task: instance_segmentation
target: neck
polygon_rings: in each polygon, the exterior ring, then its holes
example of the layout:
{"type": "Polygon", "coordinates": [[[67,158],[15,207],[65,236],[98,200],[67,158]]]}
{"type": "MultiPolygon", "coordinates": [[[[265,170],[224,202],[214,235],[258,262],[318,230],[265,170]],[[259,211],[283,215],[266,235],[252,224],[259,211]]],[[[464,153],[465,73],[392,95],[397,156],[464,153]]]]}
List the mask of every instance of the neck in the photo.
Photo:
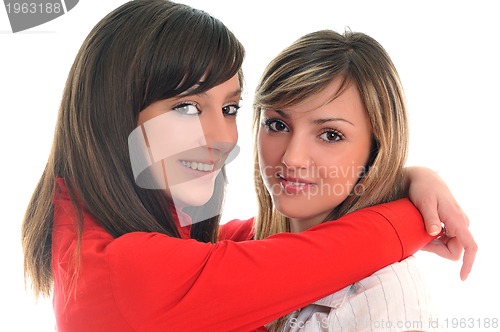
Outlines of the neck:
{"type": "Polygon", "coordinates": [[[306,218],[289,218],[290,231],[293,233],[297,233],[302,232],[314,226],[318,225],[323,222],[323,221],[326,216],[320,216],[322,217],[306,218]]]}

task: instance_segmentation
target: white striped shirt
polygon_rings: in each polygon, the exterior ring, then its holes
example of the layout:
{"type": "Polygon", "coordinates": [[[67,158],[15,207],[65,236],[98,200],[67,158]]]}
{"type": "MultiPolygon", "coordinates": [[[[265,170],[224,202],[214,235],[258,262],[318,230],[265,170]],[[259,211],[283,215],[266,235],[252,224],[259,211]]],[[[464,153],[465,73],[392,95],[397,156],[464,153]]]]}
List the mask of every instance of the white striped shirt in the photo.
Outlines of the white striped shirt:
{"type": "Polygon", "coordinates": [[[285,331],[293,332],[320,331],[360,331],[445,331],[435,327],[437,321],[430,302],[428,291],[416,264],[416,259],[412,256],[400,262],[390,265],[368,277],[293,313],[289,319],[285,331]]]}

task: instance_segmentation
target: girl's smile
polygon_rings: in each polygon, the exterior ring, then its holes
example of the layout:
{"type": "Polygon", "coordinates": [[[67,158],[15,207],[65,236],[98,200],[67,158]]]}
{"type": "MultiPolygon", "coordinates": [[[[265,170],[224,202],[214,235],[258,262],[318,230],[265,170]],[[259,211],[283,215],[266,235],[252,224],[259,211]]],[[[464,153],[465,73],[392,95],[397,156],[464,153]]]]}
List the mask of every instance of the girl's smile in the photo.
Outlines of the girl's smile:
{"type": "Polygon", "coordinates": [[[241,93],[238,73],[229,80],[203,93],[192,95],[186,94],[172,98],[161,100],[153,103],[139,113],[138,129],[148,152],[141,155],[149,159],[149,171],[160,189],[165,189],[167,193],[174,201],[187,206],[197,206],[205,204],[213,194],[215,179],[230,155],[234,152],[238,137],[236,123],[236,116],[239,105],[241,93]],[[172,145],[173,140],[178,143],[172,145]]]}

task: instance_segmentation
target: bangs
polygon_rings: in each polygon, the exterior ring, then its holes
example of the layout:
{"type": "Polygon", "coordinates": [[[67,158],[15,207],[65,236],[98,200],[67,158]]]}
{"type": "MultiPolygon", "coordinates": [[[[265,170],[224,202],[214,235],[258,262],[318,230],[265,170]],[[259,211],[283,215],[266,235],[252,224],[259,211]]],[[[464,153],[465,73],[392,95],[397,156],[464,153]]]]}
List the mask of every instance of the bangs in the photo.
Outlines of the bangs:
{"type": "Polygon", "coordinates": [[[151,40],[160,42],[149,45],[150,52],[145,55],[149,57],[146,61],[146,70],[143,74],[145,88],[141,110],[156,101],[171,98],[187,91],[191,94],[202,93],[228,80],[240,71],[244,56],[244,48],[231,31],[221,22],[203,11],[187,7],[174,17],[168,17],[169,24],[160,26],[151,40]]]}
{"type": "Polygon", "coordinates": [[[283,109],[300,105],[303,102],[327,88],[332,81],[337,77],[342,77],[342,82],[338,89],[332,93],[331,97],[324,103],[327,104],[339,97],[348,87],[352,83],[356,84],[353,79],[349,69],[333,70],[330,68],[316,68],[312,69],[303,67],[293,72],[285,72],[279,77],[270,76],[267,81],[264,81],[256,95],[256,106],[262,108],[283,109]]]}
{"type": "Polygon", "coordinates": [[[297,105],[309,97],[325,89],[335,77],[343,76],[343,81],[339,90],[333,94],[329,101],[334,100],[342,93],[352,80],[349,55],[331,51],[332,43],[330,39],[318,39],[313,36],[306,35],[284,50],[271,62],[267,68],[256,93],[256,107],[265,107],[281,109],[297,105]]]}

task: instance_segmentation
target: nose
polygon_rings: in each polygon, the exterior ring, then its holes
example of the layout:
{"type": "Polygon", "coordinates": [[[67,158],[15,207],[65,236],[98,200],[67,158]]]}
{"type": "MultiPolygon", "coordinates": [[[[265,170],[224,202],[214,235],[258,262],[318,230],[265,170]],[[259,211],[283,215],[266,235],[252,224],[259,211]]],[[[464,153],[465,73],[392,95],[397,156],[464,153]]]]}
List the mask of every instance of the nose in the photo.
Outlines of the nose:
{"type": "Polygon", "coordinates": [[[290,139],[288,140],[286,149],[282,157],[281,161],[286,167],[290,169],[294,169],[305,168],[312,165],[312,160],[310,157],[310,148],[305,138],[298,135],[291,135],[290,139]]]}
{"type": "Polygon", "coordinates": [[[229,153],[236,145],[238,138],[237,126],[234,117],[230,117],[224,116],[220,110],[217,112],[207,112],[201,115],[200,118],[203,131],[203,138],[208,149],[218,151],[223,154],[229,153]]]}

